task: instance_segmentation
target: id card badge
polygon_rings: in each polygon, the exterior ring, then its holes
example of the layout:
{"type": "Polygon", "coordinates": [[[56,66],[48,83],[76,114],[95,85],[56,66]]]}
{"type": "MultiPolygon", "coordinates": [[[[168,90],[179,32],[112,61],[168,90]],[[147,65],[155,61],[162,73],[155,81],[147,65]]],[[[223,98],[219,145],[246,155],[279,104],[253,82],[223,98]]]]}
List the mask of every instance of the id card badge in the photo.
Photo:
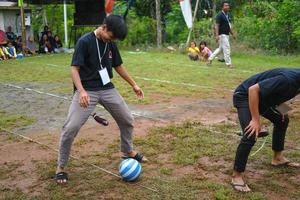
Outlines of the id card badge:
{"type": "Polygon", "coordinates": [[[278,111],[283,115],[289,114],[287,113],[293,109],[288,105],[289,104],[283,103],[281,104],[280,105],[276,107],[277,112],[278,111]]]}
{"type": "Polygon", "coordinates": [[[108,72],[106,67],[100,70],[99,71],[99,72],[103,85],[105,85],[111,82],[110,81],[110,80],[108,72]]]}

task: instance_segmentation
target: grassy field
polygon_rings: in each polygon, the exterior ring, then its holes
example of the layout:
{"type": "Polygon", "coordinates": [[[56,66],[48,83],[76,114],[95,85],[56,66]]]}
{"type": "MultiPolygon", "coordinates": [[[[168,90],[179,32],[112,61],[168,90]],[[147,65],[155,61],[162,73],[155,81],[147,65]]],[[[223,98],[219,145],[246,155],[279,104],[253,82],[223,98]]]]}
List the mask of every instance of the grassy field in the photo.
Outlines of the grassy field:
{"type": "MultiPolygon", "coordinates": [[[[241,199],[300,199],[300,173],[298,169],[274,168],[270,165],[271,154],[271,137],[268,137],[265,148],[255,156],[250,157],[247,176],[250,186],[255,191],[247,194],[241,194],[234,191],[229,184],[234,154],[239,138],[234,132],[238,129],[236,125],[222,123],[209,126],[203,124],[198,121],[185,121],[178,123],[149,129],[146,136],[135,137],[135,145],[139,147],[151,161],[151,164],[143,164],[143,172],[140,182],[131,184],[126,183],[75,160],[71,160],[69,167],[71,171],[71,180],[67,186],[61,187],[49,179],[54,173],[56,162],[53,158],[48,164],[38,160],[34,162],[43,190],[36,195],[35,191],[39,190],[39,185],[31,186],[31,192],[25,192],[19,189],[8,188],[0,184],[0,199],[166,199],[220,199],[224,200],[241,199]],[[153,192],[139,186],[138,183],[155,189],[159,192],[153,192]]],[[[276,56],[237,54],[233,54],[234,69],[227,69],[223,63],[215,62],[209,68],[203,63],[189,61],[185,55],[174,53],[143,52],[139,53],[127,51],[122,52],[124,64],[130,73],[142,87],[146,95],[146,99],[142,101],[136,100],[130,88],[115,74],[114,83],[121,93],[130,104],[137,105],[143,104],[152,105],[166,102],[175,97],[183,97],[195,99],[231,99],[231,91],[244,79],[251,75],[264,70],[276,67],[300,67],[300,56],[276,56]]],[[[1,83],[10,83],[23,86],[34,83],[50,86],[38,90],[66,95],[72,94],[72,85],[69,75],[69,67],[71,55],[60,54],[29,58],[4,62],[0,62],[0,77],[1,83]]],[[[297,109],[291,116],[291,122],[287,137],[286,148],[290,159],[300,162],[300,153],[299,149],[300,139],[300,113],[297,109]]],[[[117,154],[119,141],[115,140],[105,151],[83,157],[89,162],[111,169],[116,169],[120,161],[117,154]]],[[[21,127],[32,123],[36,120],[26,116],[13,115],[1,110],[0,115],[0,126],[10,129],[21,127]]],[[[11,163],[0,168],[0,181],[8,179],[16,168],[20,167],[21,163],[11,163]]],[[[22,146],[23,142],[10,137],[1,135],[1,144],[10,143],[22,146]]],[[[89,142],[82,139],[74,145],[83,146],[89,142]]],[[[255,151],[262,143],[261,139],[254,148],[255,151]]],[[[296,101],[296,108],[300,107],[296,101]]]]}

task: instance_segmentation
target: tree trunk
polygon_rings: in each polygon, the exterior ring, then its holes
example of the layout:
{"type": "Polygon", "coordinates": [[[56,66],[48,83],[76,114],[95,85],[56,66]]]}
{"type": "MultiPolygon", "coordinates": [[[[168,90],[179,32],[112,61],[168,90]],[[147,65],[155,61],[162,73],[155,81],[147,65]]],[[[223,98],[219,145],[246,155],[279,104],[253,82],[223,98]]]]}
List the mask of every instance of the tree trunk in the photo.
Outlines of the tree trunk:
{"type": "Polygon", "coordinates": [[[160,48],[161,48],[162,42],[162,33],[161,18],[160,5],[160,3],[161,5],[160,0],[156,0],[156,13],[157,29],[157,47],[160,48]]]}

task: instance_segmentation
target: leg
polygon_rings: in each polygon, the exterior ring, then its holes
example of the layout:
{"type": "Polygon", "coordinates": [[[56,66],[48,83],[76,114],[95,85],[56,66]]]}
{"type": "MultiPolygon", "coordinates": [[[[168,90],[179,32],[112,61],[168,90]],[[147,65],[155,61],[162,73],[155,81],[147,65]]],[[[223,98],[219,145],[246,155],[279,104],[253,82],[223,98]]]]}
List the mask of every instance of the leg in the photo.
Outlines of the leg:
{"type": "MultiPolygon", "coordinates": [[[[234,166],[234,170],[233,174],[232,183],[235,189],[239,191],[245,192],[249,192],[250,188],[246,185],[242,177],[242,174],[245,170],[249,154],[252,148],[255,143],[255,137],[253,136],[249,138],[244,134],[239,145],[237,149],[234,166]]],[[[238,115],[241,127],[243,131],[247,127],[251,120],[251,115],[250,111],[248,107],[244,107],[242,108],[238,108],[238,115]]]]}
{"type": "Polygon", "coordinates": [[[88,92],[88,93],[90,97],[90,105],[86,108],[81,107],[79,103],[79,96],[78,92],[75,92],[72,102],[70,106],[68,116],[66,121],[62,129],[59,148],[58,167],[57,172],[63,171],[64,168],[67,164],[69,157],[72,144],[74,140],[74,139],[82,126],[87,120],[89,116],[94,109],[96,105],[98,100],[97,95],[93,92],[88,92]]]}
{"type": "Polygon", "coordinates": [[[222,49],[221,40],[221,36],[219,36],[220,40],[219,38],[219,47],[212,53],[208,59],[209,62],[211,63],[214,58],[220,53],[222,49]]]}
{"type": "Polygon", "coordinates": [[[121,152],[125,153],[129,153],[133,151],[132,132],[133,134],[133,124],[134,120],[132,115],[127,105],[124,100],[117,91],[116,89],[111,89],[107,90],[101,91],[100,100],[100,102],[112,116],[114,118],[118,125],[120,130],[121,142],[121,152]]]}
{"type": "Polygon", "coordinates": [[[225,62],[226,65],[230,67],[231,67],[230,49],[229,36],[225,35],[222,35],[220,41],[221,39],[221,43],[223,51],[225,62]]]}
{"type": "Polygon", "coordinates": [[[272,162],[275,165],[289,162],[283,155],[285,137],[289,122],[289,118],[288,115],[283,115],[281,114],[277,111],[272,108],[270,108],[262,115],[266,118],[272,122],[274,127],[273,129],[272,142],[272,149],[274,153],[274,156],[272,162]]]}

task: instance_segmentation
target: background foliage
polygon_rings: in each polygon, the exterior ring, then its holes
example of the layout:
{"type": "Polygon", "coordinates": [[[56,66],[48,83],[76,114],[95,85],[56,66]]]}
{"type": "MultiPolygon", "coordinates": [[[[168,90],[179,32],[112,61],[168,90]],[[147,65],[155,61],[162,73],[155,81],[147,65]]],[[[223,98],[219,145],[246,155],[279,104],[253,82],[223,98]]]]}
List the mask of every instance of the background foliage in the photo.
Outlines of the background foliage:
{"type": "MultiPolygon", "coordinates": [[[[231,14],[234,19],[234,26],[238,36],[238,42],[255,49],[264,49],[270,52],[283,54],[299,52],[300,36],[300,1],[296,0],[231,0],[229,2],[231,6],[231,14]]],[[[129,13],[128,17],[129,35],[122,45],[129,47],[141,47],[155,46],[156,36],[155,1],[151,0],[135,0],[132,8],[129,13]]],[[[186,42],[188,31],[186,26],[177,0],[161,0],[161,7],[163,34],[163,41],[165,46],[170,45],[179,45],[186,42]]],[[[192,39],[198,42],[204,40],[211,44],[213,43],[213,30],[214,18],[221,8],[222,0],[200,0],[199,8],[196,17],[192,39]]],[[[62,5],[49,5],[43,7],[47,14],[48,24],[53,32],[63,37],[63,9],[62,5]]],[[[33,24],[35,35],[41,31],[44,24],[42,14],[42,9],[38,7],[33,7],[33,24]]],[[[123,14],[126,8],[126,0],[117,0],[114,10],[114,14],[123,14]]],[[[73,20],[74,5],[68,5],[68,28],[70,33],[73,20]]],[[[95,27],[93,27],[79,29],[79,36],[85,32],[93,29],[95,27]]],[[[191,0],[194,11],[196,0],[191,0]]]]}

